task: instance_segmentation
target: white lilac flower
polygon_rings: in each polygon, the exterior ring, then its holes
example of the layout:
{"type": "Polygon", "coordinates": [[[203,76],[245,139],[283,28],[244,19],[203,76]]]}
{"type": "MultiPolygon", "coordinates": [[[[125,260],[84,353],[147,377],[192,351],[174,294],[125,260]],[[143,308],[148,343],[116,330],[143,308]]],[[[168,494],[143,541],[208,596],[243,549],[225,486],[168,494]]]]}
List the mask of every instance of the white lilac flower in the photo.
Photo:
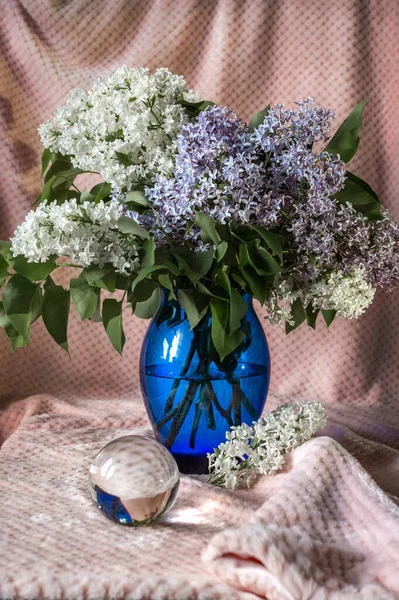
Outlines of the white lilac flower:
{"type": "Polygon", "coordinates": [[[376,289],[367,281],[365,269],[361,267],[357,267],[346,273],[342,271],[334,271],[314,283],[303,283],[295,286],[293,280],[284,279],[276,283],[266,304],[268,312],[267,318],[271,324],[282,326],[285,321],[293,324],[292,309],[292,303],[299,298],[305,308],[310,304],[314,309],[331,310],[336,311],[336,315],[348,319],[359,318],[373,301],[376,289]]]}
{"type": "Polygon", "coordinates": [[[21,255],[25,256],[29,262],[45,262],[52,256],[69,257],[73,263],[86,267],[95,264],[101,267],[107,264],[112,264],[117,272],[125,274],[136,271],[139,266],[138,246],[131,236],[123,236],[117,229],[118,220],[123,213],[123,206],[114,202],[106,204],[102,201],[96,203],[86,201],[79,205],[74,198],[59,205],[55,202],[50,203],[44,202],[39,205],[35,211],[30,211],[23,222],[16,230],[12,239],[11,249],[14,256],[21,255]]]}
{"type": "Polygon", "coordinates": [[[291,311],[292,303],[294,299],[292,289],[293,291],[293,280],[281,279],[276,278],[275,285],[270,292],[269,297],[266,302],[267,312],[266,318],[272,325],[282,327],[287,322],[291,324],[294,324],[292,313],[291,311]]]}
{"type": "Polygon", "coordinates": [[[189,121],[181,100],[200,101],[199,93],[188,89],[183,77],[173,74],[167,69],[158,69],[152,74],[145,68],[132,69],[124,65],[107,77],[98,79],[89,91],[75,89],[67,96],[65,104],[56,111],[54,120],[40,126],[39,131],[43,145],[53,151],[70,156],[73,165],[86,171],[100,172],[104,180],[121,189],[128,190],[137,183],[146,183],[155,175],[166,175],[172,173],[173,159],[177,149],[176,138],[183,124],[189,121]]]}
{"type": "Polygon", "coordinates": [[[285,461],[285,456],[295,448],[309,439],[320,429],[326,426],[326,415],[324,407],[320,403],[302,402],[296,405],[282,405],[273,411],[267,416],[253,423],[252,427],[245,424],[231,428],[231,431],[226,433],[226,442],[220,444],[213,454],[208,454],[209,470],[209,483],[232,489],[245,486],[249,487],[259,474],[272,474],[281,469],[285,461]]]}
{"type": "Polygon", "coordinates": [[[305,307],[310,302],[315,309],[335,310],[338,316],[351,319],[360,317],[372,302],[375,294],[375,288],[366,280],[364,268],[359,267],[347,273],[340,271],[334,271],[323,281],[311,285],[308,292],[303,293],[302,301],[305,307]]]}

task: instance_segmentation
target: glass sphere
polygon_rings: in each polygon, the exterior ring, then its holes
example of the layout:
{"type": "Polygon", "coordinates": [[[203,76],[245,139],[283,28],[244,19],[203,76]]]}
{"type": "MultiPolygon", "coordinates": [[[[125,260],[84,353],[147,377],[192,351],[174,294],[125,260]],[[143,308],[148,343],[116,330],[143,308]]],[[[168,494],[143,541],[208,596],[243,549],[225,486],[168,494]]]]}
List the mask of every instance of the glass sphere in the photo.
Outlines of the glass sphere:
{"type": "Polygon", "coordinates": [[[107,444],[94,458],[90,467],[91,496],[102,513],[110,519],[121,524],[132,526],[137,526],[149,524],[159,519],[162,514],[171,509],[175,502],[178,492],[180,475],[176,462],[170,452],[156,440],[145,436],[127,435],[114,440],[107,444]]]}

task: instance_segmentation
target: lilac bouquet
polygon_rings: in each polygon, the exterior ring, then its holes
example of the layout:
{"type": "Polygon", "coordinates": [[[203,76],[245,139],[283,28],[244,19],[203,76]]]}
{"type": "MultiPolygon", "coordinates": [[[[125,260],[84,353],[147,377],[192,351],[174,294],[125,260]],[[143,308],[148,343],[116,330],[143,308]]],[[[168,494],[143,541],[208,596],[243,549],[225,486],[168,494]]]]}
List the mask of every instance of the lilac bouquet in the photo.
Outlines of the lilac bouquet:
{"type": "Polygon", "coordinates": [[[137,317],[150,318],[157,312],[161,288],[183,308],[193,331],[202,326],[206,315],[211,315],[209,356],[222,368],[233,356],[237,357],[246,343],[244,294],[249,294],[267,307],[268,320],[291,331],[304,322],[314,328],[319,314],[329,326],[335,317],[358,318],[372,302],[377,288],[393,289],[399,281],[399,229],[370,186],[345,167],[358,149],[364,102],[358,104],[329,141],[333,111],[317,106],[311,98],[297,102],[294,109],[268,105],[246,124],[231,110],[202,99],[200,93],[188,89],[183,78],[160,68],[152,74],[146,69],[120,68],[109,76],[96,81],[90,91],[79,89],[72,91],[53,119],[38,129],[45,148],[42,161],[44,185],[33,209],[9,241],[0,243],[0,287],[4,286],[0,306],[0,322],[14,349],[30,343],[30,325],[41,316],[50,335],[67,351],[67,332],[70,298],[81,318],[102,322],[113,346],[121,353],[125,340],[121,315],[125,303],[137,317]],[[61,265],[82,269],[67,289],[54,283],[52,272],[61,265]],[[78,186],[79,175],[94,172],[104,180],[87,191],[78,186]],[[120,292],[116,298],[101,299],[101,291],[120,292]],[[326,146],[317,152],[314,144],[326,146]]]}

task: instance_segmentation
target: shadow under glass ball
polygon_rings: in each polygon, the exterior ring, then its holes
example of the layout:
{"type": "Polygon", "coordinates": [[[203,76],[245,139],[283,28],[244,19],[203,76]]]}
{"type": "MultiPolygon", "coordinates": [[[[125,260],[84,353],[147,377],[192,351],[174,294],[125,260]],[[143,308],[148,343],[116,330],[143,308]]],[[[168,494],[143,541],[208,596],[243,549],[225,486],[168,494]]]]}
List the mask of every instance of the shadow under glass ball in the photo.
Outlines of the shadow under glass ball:
{"type": "Polygon", "coordinates": [[[175,460],[168,450],[154,439],[143,436],[128,435],[114,440],[108,444],[95,456],[90,467],[90,487],[91,495],[98,508],[107,518],[123,525],[134,526],[148,525],[159,519],[162,515],[173,507],[177,497],[179,486],[179,471],[175,460]]]}

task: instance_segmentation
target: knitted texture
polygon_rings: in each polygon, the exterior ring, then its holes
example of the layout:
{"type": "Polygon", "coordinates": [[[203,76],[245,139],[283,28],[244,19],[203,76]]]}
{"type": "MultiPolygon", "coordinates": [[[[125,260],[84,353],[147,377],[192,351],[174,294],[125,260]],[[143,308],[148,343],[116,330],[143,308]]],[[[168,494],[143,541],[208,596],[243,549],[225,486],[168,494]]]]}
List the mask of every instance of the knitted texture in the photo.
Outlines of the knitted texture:
{"type": "MultiPolygon", "coordinates": [[[[88,469],[91,459],[104,444],[121,435],[150,433],[143,408],[126,401],[81,401],[76,406],[47,396],[37,396],[13,404],[0,415],[0,431],[6,440],[0,451],[0,498],[2,535],[0,539],[0,597],[9,599],[128,600],[207,600],[264,598],[275,600],[312,598],[318,600],[393,600],[399,597],[399,451],[366,439],[331,421],[324,433],[330,436],[311,440],[294,451],[282,472],[274,476],[260,478],[253,489],[229,491],[206,484],[206,476],[182,476],[180,493],[174,508],[157,525],[131,530],[106,519],[91,501],[88,484],[88,469]]],[[[397,431],[374,424],[374,434],[388,442],[397,431]]],[[[364,416],[362,423],[365,436],[371,424],[364,416]]],[[[329,417],[337,418],[338,414],[332,406],[329,417]]],[[[271,397],[271,407],[281,400],[271,397]]],[[[353,428],[362,427],[354,421],[353,428]]]]}
{"type": "MultiPolygon", "coordinates": [[[[205,97],[230,106],[245,120],[269,103],[283,102],[292,108],[293,101],[313,95],[321,105],[333,107],[337,114],[336,127],[359,101],[367,99],[360,148],[350,169],[367,180],[399,221],[397,193],[399,189],[397,71],[399,16],[397,0],[321,0],[317,1],[227,0],[78,0],[6,0],[0,12],[1,31],[0,76],[1,182],[0,239],[7,238],[24,218],[39,191],[40,155],[42,148],[36,131],[39,124],[48,120],[72,87],[90,87],[94,79],[124,63],[130,66],[166,67],[184,75],[190,87],[201,90],[205,97]]],[[[283,331],[268,325],[266,331],[272,355],[272,390],[278,393],[371,407],[380,415],[380,405],[399,418],[399,404],[391,401],[399,382],[399,350],[398,293],[378,294],[373,307],[358,321],[336,320],[328,335],[321,319],[316,332],[304,325],[287,338],[283,331]]],[[[73,362],[52,342],[40,321],[32,327],[32,346],[10,356],[8,339],[0,330],[0,364],[9,377],[3,378],[0,397],[4,402],[44,391],[59,397],[133,397],[138,387],[138,354],[147,323],[125,314],[124,325],[127,339],[123,361],[112,349],[101,324],[81,323],[73,310],[69,331],[69,345],[73,362]]]]}

